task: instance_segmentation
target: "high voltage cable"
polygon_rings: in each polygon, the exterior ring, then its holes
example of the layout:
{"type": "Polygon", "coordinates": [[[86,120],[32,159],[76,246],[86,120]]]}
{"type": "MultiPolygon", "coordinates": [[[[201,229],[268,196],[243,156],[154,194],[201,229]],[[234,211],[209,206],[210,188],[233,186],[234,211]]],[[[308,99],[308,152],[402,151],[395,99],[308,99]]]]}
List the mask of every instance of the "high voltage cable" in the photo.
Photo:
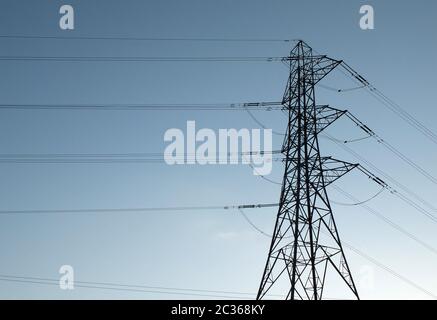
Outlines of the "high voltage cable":
{"type": "Polygon", "coordinates": [[[78,214],[82,213],[97,214],[124,213],[138,213],[151,212],[192,211],[219,210],[227,210],[250,209],[265,208],[278,206],[278,203],[264,203],[262,204],[246,204],[234,205],[212,206],[189,206],[167,207],[149,207],[127,208],[93,208],[71,209],[51,209],[29,210],[0,210],[0,215],[36,214],[78,214]]]}
{"type": "Polygon", "coordinates": [[[139,111],[149,111],[184,110],[199,110],[206,111],[210,110],[215,111],[226,110],[245,111],[243,110],[264,111],[279,110],[282,108],[279,102],[257,102],[253,103],[241,103],[219,104],[0,104],[0,110],[5,109],[34,110],[92,110],[139,111]]]}
{"type": "MultiPolygon", "coordinates": [[[[43,153],[39,154],[35,153],[25,153],[21,154],[17,153],[5,154],[0,154],[0,163],[9,164],[9,163],[24,164],[54,164],[58,163],[63,164],[85,164],[122,163],[165,163],[166,161],[162,152],[160,153],[135,153],[104,153],[100,154],[96,153],[43,153]]],[[[226,156],[226,157],[237,156],[242,159],[246,156],[265,155],[272,155],[271,161],[276,162],[283,161],[283,157],[273,157],[273,155],[280,154],[280,150],[262,151],[244,151],[235,153],[231,152],[218,154],[214,155],[219,158],[226,156]]],[[[196,160],[196,153],[192,154],[188,153],[182,157],[173,157],[170,159],[174,160],[183,161],[196,160]]],[[[250,160],[246,165],[251,165],[250,160]]]]}
{"type": "Polygon", "coordinates": [[[363,162],[373,170],[398,187],[427,207],[436,212],[437,209],[430,203],[411,190],[403,184],[398,181],[379,168],[371,162],[363,157],[352,149],[343,144],[338,142],[338,139],[333,139],[333,137],[326,133],[323,137],[328,139],[334,142],[339,146],[359,160],[363,162]]]}
{"type": "Polygon", "coordinates": [[[270,238],[272,237],[273,236],[265,232],[256,226],[251,220],[245,213],[241,208],[238,208],[238,210],[243,217],[249,225],[250,225],[259,233],[269,238],[270,238]]]}
{"type": "Polygon", "coordinates": [[[368,139],[369,139],[372,137],[368,135],[360,138],[351,139],[347,140],[343,140],[334,138],[331,139],[334,141],[336,141],[340,143],[346,143],[344,144],[351,143],[362,141],[368,139]]]}
{"type": "MultiPolygon", "coordinates": [[[[370,173],[369,178],[370,178],[379,184],[385,186],[388,191],[392,194],[400,199],[424,215],[435,223],[437,223],[437,217],[409,198],[381,180],[368,171],[369,170],[364,169],[364,171],[370,173]]],[[[347,151],[368,165],[374,170],[378,172],[385,177],[401,187],[402,187],[406,192],[410,190],[401,184],[380,170],[369,161],[363,158],[358,154],[351,149],[341,145],[347,151]]],[[[418,198],[423,200],[425,204],[427,202],[418,196],[418,198]]],[[[415,195],[414,193],[411,194],[415,195]]]]}
{"type": "Polygon", "coordinates": [[[377,96],[382,97],[382,101],[384,101],[386,106],[391,106],[392,108],[397,110],[397,114],[412,125],[416,127],[416,129],[433,142],[437,144],[437,135],[427,127],[401,108],[399,105],[387,97],[375,88],[374,88],[372,92],[376,92],[377,96]]]}
{"type": "Polygon", "coordinates": [[[282,182],[279,182],[266,177],[267,176],[261,175],[260,175],[256,168],[251,164],[248,165],[255,171],[253,172],[256,172],[258,177],[268,182],[276,185],[281,185],[282,187],[282,182]]]}
{"type": "Polygon", "coordinates": [[[345,70],[337,69],[342,73],[349,77],[355,82],[362,85],[367,89],[370,94],[385,106],[413,127],[420,132],[426,137],[433,142],[437,144],[437,135],[430,129],[401,107],[400,105],[388,97],[377,88],[371,84],[358,73],[347,64],[343,61],[340,65],[345,70]]]}
{"type": "Polygon", "coordinates": [[[331,136],[325,133],[325,137],[332,141],[336,142],[336,144],[342,147],[346,151],[351,154],[356,158],[364,163],[371,168],[376,172],[405,192],[430,209],[437,212],[437,209],[433,205],[411,190],[406,186],[379,168],[371,162],[363,157],[352,149],[348,147],[333,140],[331,136]]]}
{"type": "MultiPolygon", "coordinates": [[[[75,280],[74,283],[75,287],[94,289],[102,289],[126,291],[122,289],[128,289],[127,291],[150,293],[182,295],[188,295],[206,297],[211,297],[233,299],[248,299],[257,295],[256,293],[233,291],[198,289],[188,288],[166,287],[158,286],[136,285],[107,282],[81,281],[75,280]]],[[[8,275],[0,274],[0,281],[17,282],[35,284],[42,284],[59,286],[59,279],[24,276],[8,275]]],[[[269,297],[280,297],[280,295],[272,294],[268,294],[269,297]]],[[[337,298],[325,298],[330,300],[334,300],[337,298]]]]}
{"type": "MultiPolygon", "coordinates": [[[[75,280],[74,283],[77,284],[88,284],[100,286],[121,287],[133,288],[140,289],[164,290],[179,291],[177,292],[184,291],[202,293],[228,294],[244,295],[253,296],[254,293],[243,292],[233,291],[213,290],[203,289],[183,288],[171,287],[155,286],[143,285],[125,284],[110,282],[83,281],[75,280]]],[[[26,280],[37,281],[42,281],[55,282],[58,286],[59,282],[59,279],[55,279],[38,277],[20,276],[0,274],[0,278],[5,278],[26,280]]]]}
{"type": "Polygon", "coordinates": [[[366,87],[365,85],[361,85],[356,87],[348,88],[336,88],[319,83],[317,85],[322,88],[332,91],[340,93],[342,92],[346,92],[353,91],[365,88],[366,87]]]}
{"type": "MultiPolygon", "coordinates": [[[[145,289],[138,288],[124,287],[114,287],[102,285],[102,286],[87,284],[77,284],[75,283],[74,287],[83,288],[94,289],[107,290],[127,292],[146,293],[168,294],[173,295],[193,296],[204,297],[216,298],[231,299],[247,299],[247,297],[224,295],[211,294],[190,292],[172,291],[149,290],[145,289]]],[[[33,280],[7,278],[6,278],[0,277],[0,281],[9,282],[24,283],[35,284],[50,285],[59,286],[59,279],[55,283],[53,278],[51,281],[33,280]]]]}
{"type": "Polygon", "coordinates": [[[377,142],[383,145],[394,154],[412,167],[422,175],[428,179],[430,181],[435,184],[437,184],[437,180],[435,177],[422,167],[406,156],[394,147],[389,143],[381,139],[377,142]]]}
{"type": "MultiPolygon", "coordinates": [[[[164,153],[160,152],[130,152],[126,153],[11,153],[7,154],[3,153],[0,153],[0,158],[55,158],[85,158],[94,157],[98,158],[127,157],[162,157],[164,153]]],[[[218,153],[215,155],[220,156],[226,155],[229,156],[236,155],[245,156],[256,155],[275,154],[279,154],[282,152],[280,150],[276,150],[266,151],[262,150],[260,151],[247,151],[222,153],[218,153]]],[[[185,155],[190,157],[195,155],[195,153],[186,153],[185,155]]]]}
{"type": "MultiPolygon", "coordinates": [[[[160,159],[156,158],[155,159],[139,158],[135,159],[121,158],[116,158],[112,159],[108,158],[92,159],[76,159],[72,158],[68,159],[54,158],[50,159],[36,158],[5,158],[0,160],[0,164],[166,164],[166,160],[164,158],[160,159]]],[[[174,158],[173,156],[172,160],[182,161],[195,161],[197,158],[174,158]]],[[[284,158],[280,157],[276,157],[271,159],[272,162],[282,162],[284,158]]],[[[249,163],[242,163],[242,165],[252,165],[249,163]]],[[[180,164],[172,164],[172,166],[176,166],[180,164]]]]}
{"type": "Polygon", "coordinates": [[[375,92],[385,101],[394,107],[398,110],[400,110],[400,114],[404,116],[409,118],[413,122],[422,129],[424,134],[425,134],[430,138],[436,143],[437,143],[437,135],[431,130],[412,116],[404,110],[395,102],[389,98],[376,88],[372,87],[375,92]]]}
{"type": "Polygon", "coordinates": [[[360,250],[356,248],[347,242],[343,241],[342,239],[342,244],[349,249],[358,255],[372,263],[382,269],[399,279],[420,291],[436,300],[437,296],[432,292],[419,285],[412,281],[408,278],[404,276],[403,276],[374,258],[366,254],[360,250]]]}
{"type": "Polygon", "coordinates": [[[53,62],[51,61],[60,62],[278,62],[282,61],[283,57],[209,57],[137,57],[93,56],[0,56],[0,61],[40,61],[53,62]]]}
{"type": "MultiPolygon", "coordinates": [[[[348,152],[355,156],[356,158],[360,160],[386,178],[403,190],[419,200],[423,204],[427,205],[429,203],[420,197],[403,185],[372,164],[371,162],[367,160],[362,157],[357,153],[343,144],[337,143],[339,142],[333,141],[336,143],[348,152]]],[[[415,202],[404,195],[397,190],[391,188],[391,193],[393,194],[406,203],[411,206],[437,224],[437,217],[419,205],[415,202]]],[[[324,135],[329,138],[331,137],[327,134],[324,135]]]]}
{"type": "MultiPolygon", "coordinates": [[[[337,70],[354,81],[359,86],[368,90],[369,93],[380,102],[389,109],[433,142],[437,144],[437,134],[436,134],[426,126],[405,110],[397,103],[383,93],[356,71],[345,62],[343,61],[338,65],[342,68],[336,69],[337,70]]],[[[313,51],[317,52],[316,50],[313,51]]]]}
{"type": "Polygon", "coordinates": [[[437,185],[437,179],[425,169],[409,158],[377,134],[357,118],[353,114],[348,111],[345,115],[352,121],[362,130],[372,138],[376,140],[380,144],[382,145],[391,152],[414,169],[433,183],[437,185]]]}
{"type": "Polygon", "coordinates": [[[356,202],[352,203],[347,203],[336,201],[331,200],[329,201],[337,205],[346,206],[357,206],[362,205],[368,202],[369,202],[379,196],[385,189],[383,186],[378,192],[369,198],[365,200],[361,200],[361,201],[357,199],[353,200],[356,202]]]}
{"type": "MultiPolygon", "coordinates": [[[[255,123],[256,123],[262,128],[266,130],[267,128],[264,124],[257,119],[247,107],[244,107],[248,114],[255,123]]],[[[283,136],[286,134],[284,133],[272,130],[272,133],[279,136],[283,136]]],[[[280,110],[282,109],[281,107],[280,110]]]]}
{"type": "MultiPolygon", "coordinates": [[[[359,205],[366,210],[371,214],[375,216],[394,229],[400,232],[406,236],[422,246],[434,254],[437,254],[437,249],[421,240],[414,235],[403,228],[379,212],[372,208],[366,204],[362,203],[359,205]]],[[[358,199],[343,189],[332,183],[332,187],[339,192],[348,198],[353,201],[359,201],[358,199]]]]}
{"type": "Polygon", "coordinates": [[[148,37],[116,36],[70,36],[66,37],[62,36],[38,35],[0,35],[0,38],[5,39],[41,39],[64,40],[105,40],[128,41],[162,41],[197,42],[266,42],[270,43],[275,42],[279,42],[286,43],[298,41],[298,39],[289,39],[267,38],[228,38],[220,37],[222,38],[210,37],[148,37]]]}

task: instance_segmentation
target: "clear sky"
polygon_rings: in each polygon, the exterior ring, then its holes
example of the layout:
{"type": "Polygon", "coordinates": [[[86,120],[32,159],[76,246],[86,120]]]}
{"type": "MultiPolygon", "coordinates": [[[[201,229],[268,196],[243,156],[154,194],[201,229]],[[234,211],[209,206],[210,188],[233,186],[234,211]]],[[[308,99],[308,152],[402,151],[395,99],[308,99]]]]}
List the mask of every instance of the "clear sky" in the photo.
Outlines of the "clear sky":
{"type": "MultiPolygon", "coordinates": [[[[345,61],[429,128],[436,131],[435,84],[437,46],[435,40],[437,3],[433,1],[274,1],[242,0],[128,1],[98,0],[42,1],[3,0],[0,4],[0,35],[41,35],[90,37],[159,37],[303,39],[320,52],[345,61]],[[72,4],[75,10],[75,31],[61,31],[58,26],[61,4],[72,4]],[[371,3],[375,10],[375,30],[362,31],[359,26],[359,7],[371,3]]],[[[0,274],[57,279],[60,265],[73,265],[76,281],[107,282],[148,286],[246,292],[256,294],[271,240],[254,230],[237,211],[201,211],[95,214],[0,215],[0,274]]],[[[0,63],[0,104],[167,104],[224,103],[281,100],[286,83],[288,70],[278,62],[90,62],[4,61],[0,63]]],[[[254,176],[248,166],[169,166],[163,163],[37,164],[0,163],[0,210],[15,210],[189,206],[278,202],[280,187],[254,176]]],[[[164,152],[164,131],[170,128],[184,128],[187,120],[195,120],[199,128],[259,128],[247,113],[238,111],[106,111],[0,110],[0,154],[164,152]]],[[[279,42],[172,42],[30,39],[0,38],[0,56],[148,56],[152,57],[197,56],[286,56],[293,43],[279,42]]],[[[341,238],[400,274],[437,295],[437,255],[392,228],[359,206],[341,206],[334,203],[333,207],[341,238]]],[[[430,173],[436,175],[437,147],[361,89],[341,94],[317,87],[318,103],[349,110],[394,146],[430,173]]],[[[430,297],[345,248],[362,299],[417,299],[430,297]],[[364,278],[373,269],[373,286],[368,286],[364,278]]],[[[0,281],[0,298],[120,298],[149,299],[197,298],[180,294],[136,292],[83,288],[66,291],[52,285],[0,281]]],[[[431,203],[435,203],[436,186],[373,140],[367,139],[348,146],[431,203]]],[[[384,192],[368,204],[431,246],[437,247],[436,224],[389,193],[384,192]]],[[[337,184],[361,200],[368,199],[380,189],[355,171],[337,184]]],[[[245,211],[256,225],[268,233],[272,232],[277,208],[245,211]]],[[[360,138],[364,134],[343,117],[328,132],[339,139],[360,138]]],[[[325,138],[321,143],[322,154],[357,163],[357,159],[325,138]]],[[[280,131],[285,129],[285,119],[279,112],[255,112],[267,127],[280,131]]],[[[355,86],[337,71],[322,82],[328,86],[348,88],[355,86]]],[[[275,162],[271,179],[280,181],[283,167],[275,162]]],[[[337,202],[351,202],[329,187],[330,198],[337,202]]],[[[342,292],[333,291],[331,298],[343,297],[342,292]]],[[[281,138],[275,136],[274,147],[281,146],[281,138]]]]}

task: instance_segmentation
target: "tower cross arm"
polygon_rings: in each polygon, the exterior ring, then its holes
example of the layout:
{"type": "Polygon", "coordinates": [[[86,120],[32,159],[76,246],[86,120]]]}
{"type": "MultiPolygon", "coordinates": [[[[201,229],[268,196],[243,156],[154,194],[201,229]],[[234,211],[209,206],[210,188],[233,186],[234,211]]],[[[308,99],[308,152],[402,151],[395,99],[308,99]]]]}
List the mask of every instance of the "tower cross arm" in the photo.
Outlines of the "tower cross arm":
{"type": "Polygon", "coordinates": [[[337,180],[352,170],[359,166],[359,164],[355,164],[340,160],[329,157],[325,157],[321,159],[322,167],[324,182],[325,187],[329,185],[337,180]]]}

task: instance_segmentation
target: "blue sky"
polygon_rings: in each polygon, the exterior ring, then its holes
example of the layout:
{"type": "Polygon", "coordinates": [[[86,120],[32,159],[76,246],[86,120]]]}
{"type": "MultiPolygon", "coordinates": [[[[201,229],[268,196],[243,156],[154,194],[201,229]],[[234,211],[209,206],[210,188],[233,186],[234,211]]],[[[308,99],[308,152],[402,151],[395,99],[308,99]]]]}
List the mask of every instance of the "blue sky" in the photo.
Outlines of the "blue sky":
{"type": "MultiPolygon", "coordinates": [[[[256,38],[303,39],[320,52],[346,61],[377,87],[431,129],[436,131],[434,102],[437,46],[434,40],[436,3],[429,1],[403,2],[397,1],[114,1],[5,1],[0,3],[0,34],[7,35],[256,38]],[[76,14],[74,31],[61,31],[58,26],[60,5],[72,4],[76,14]],[[364,31],[359,28],[359,9],[362,4],[373,4],[375,11],[375,30],[364,31]]],[[[57,278],[60,265],[68,264],[74,267],[76,280],[229,291],[256,292],[263,270],[270,240],[257,232],[235,211],[196,211],[190,212],[97,215],[89,214],[61,215],[52,214],[0,216],[0,274],[57,278]]],[[[2,73],[0,80],[0,104],[227,103],[253,101],[277,101],[281,99],[287,81],[287,69],[279,63],[240,63],[46,62],[0,61],[2,73]]],[[[277,202],[280,187],[254,176],[248,166],[169,166],[162,164],[2,164],[0,168],[1,210],[186,206],[277,202]]],[[[243,111],[47,111],[0,110],[0,153],[103,153],[164,152],[164,131],[170,128],[184,128],[187,120],[194,120],[200,128],[258,128],[257,124],[243,111]]],[[[0,55],[88,56],[285,56],[291,48],[291,43],[255,43],[108,41],[0,38],[0,55]]],[[[437,257],[357,206],[347,207],[332,205],[342,239],[437,295],[437,281],[434,275],[437,257]]],[[[349,110],[384,138],[435,176],[437,153],[434,145],[362,90],[340,94],[318,87],[318,102],[349,110]]],[[[175,294],[139,293],[81,288],[66,292],[55,286],[0,281],[0,298],[135,298],[150,299],[187,297],[175,294]]],[[[436,186],[373,141],[365,140],[349,146],[430,202],[434,201],[436,186]]],[[[427,296],[375,266],[373,288],[360,287],[360,272],[373,264],[347,249],[346,253],[363,299],[415,299],[427,296]]],[[[437,247],[435,225],[392,195],[385,192],[368,204],[427,243],[437,247]]],[[[345,178],[338,184],[360,199],[367,199],[379,189],[356,171],[345,178]]],[[[271,232],[277,210],[268,208],[246,212],[261,229],[271,232]]],[[[340,139],[361,137],[362,133],[344,118],[334,124],[328,133],[340,139]]],[[[284,130],[286,123],[281,115],[273,111],[255,113],[269,127],[277,131],[284,130]]],[[[331,142],[322,140],[321,153],[352,162],[358,161],[331,142]]],[[[323,83],[335,87],[353,87],[339,72],[333,72],[323,83]]],[[[270,179],[281,180],[282,166],[276,162],[270,179]]],[[[350,202],[329,188],[330,199],[340,202],[350,202]]],[[[282,141],[276,136],[274,146],[279,147],[282,141]]],[[[342,293],[333,291],[334,297],[342,297],[342,293]]]]}

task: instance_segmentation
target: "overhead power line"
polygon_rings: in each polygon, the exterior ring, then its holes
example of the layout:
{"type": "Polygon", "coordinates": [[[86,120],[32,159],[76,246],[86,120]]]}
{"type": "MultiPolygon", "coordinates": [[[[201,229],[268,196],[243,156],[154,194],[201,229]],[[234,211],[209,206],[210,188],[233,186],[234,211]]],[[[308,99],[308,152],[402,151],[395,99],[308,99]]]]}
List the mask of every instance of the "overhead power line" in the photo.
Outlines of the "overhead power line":
{"type": "Polygon", "coordinates": [[[338,205],[345,206],[357,206],[362,205],[369,202],[379,196],[385,189],[385,187],[382,187],[378,192],[369,198],[365,200],[360,200],[356,199],[352,201],[356,201],[353,203],[347,203],[331,200],[330,202],[338,205]]]}
{"type": "MultiPolygon", "coordinates": [[[[248,107],[244,107],[248,114],[254,122],[260,126],[261,128],[266,129],[268,128],[262,123],[262,122],[258,120],[258,118],[254,116],[254,115],[250,110],[248,107]]],[[[285,133],[272,130],[272,133],[275,135],[282,136],[282,138],[285,134],[285,133]]],[[[282,110],[282,106],[281,108],[277,108],[281,110],[282,110]]]]}
{"type": "MultiPolygon", "coordinates": [[[[166,163],[163,153],[144,152],[130,153],[44,153],[18,153],[0,154],[0,163],[7,164],[11,163],[18,164],[93,164],[116,163],[166,163]]],[[[271,155],[271,162],[278,162],[283,161],[283,157],[274,155],[281,154],[281,150],[262,151],[243,151],[235,153],[231,152],[218,154],[214,156],[218,158],[236,156],[244,163],[243,160],[247,161],[247,165],[255,169],[252,165],[250,159],[246,159],[245,156],[264,155],[271,155]]],[[[191,160],[196,160],[196,153],[192,154],[188,153],[183,156],[179,156],[172,157],[172,160],[186,161],[191,160]]]]}
{"type": "MultiPolygon", "coordinates": [[[[337,68],[337,70],[349,78],[358,85],[356,89],[364,88],[377,100],[407,123],[418,131],[434,143],[437,144],[437,134],[408,112],[392,99],[385,95],[382,91],[378,89],[360,74],[344,61],[340,61],[342,62],[338,65],[342,68],[337,68]]],[[[341,92],[341,88],[336,91],[341,92]]],[[[316,52],[318,50],[313,50],[316,52]]],[[[331,87],[330,89],[335,89],[331,87]]]]}
{"type": "Polygon", "coordinates": [[[269,238],[271,238],[272,235],[265,232],[256,226],[248,216],[247,216],[242,208],[238,208],[238,210],[243,217],[249,225],[253,228],[259,233],[269,238]]]}
{"type": "Polygon", "coordinates": [[[368,139],[372,138],[370,137],[372,136],[367,135],[366,136],[358,138],[353,139],[343,140],[332,137],[332,139],[330,140],[336,141],[340,143],[345,143],[345,144],[357,142],[362,141],[368,139]]]}
{"type": "Polygon", "coordinates": [[[340,66],[344,69],[337,69],[356,83],[366,88],[371,95],[403,120],[422,134],[434,143],[437,144],[437,134],[409,113],[397,103],[383,93],[373,85],[370,83],[362,76],[345,62],[342,62],[340,66]]]}
{"type": "MultiPolygon", "coordinates": [[[[126,291],[142,293],[151,293],[176,295],[191,296],[215,298],[232,299],[253,299],[256,294],[257,293],[236,291],[219,290],[197,289],[189,288],[169,287],[144,285],[126,284],[107,282],[84,281],[75,280],[74,283],[75,287],[90,289],[110,290],[119,291],[126,291]]],[[[10,275],[0,274],[0,281],[40,285],[50,285],[59,286],[59,279],[40,277],[10,275]]],[[[279,297],[279,295],[269,294],[272,299],[279,297]]],[[[325,299],[332,300],[342,300],[340,299],[330,297],[325,299]]]]}
{"type": "MultiPolygon", "coordinates": [[[[344,144],[339,143],[334,140],[332,140],[346,151],[351,154],[356,158],[370,167],[376,172],[381,175],[407,193],[411,196],[415,198],[420,202],[425,205],[433,208],[431,204],[412,191],[407,187],[402,184],[381,170],[372,163],[344,144]]],[[[437,217],[411,199],[401,193],[397,190],[391,188],[391,193],[393,194],[406,203],[431,220],[435,223],[437,223],[437,217]]],[[[325,133],[325,137],[331,140],[331,136],[325,133]]]]}
{"type": "MultiPolygon", "coordinates": [[[[0,164],[166,164],[166,160],[163,158],[2,158],[0,160],[0,164]]],[[[173,157],[172,160],[177,160],[182,162],[190,160],[194,161],[197,159],[193,157],[183,158],[182,156],[181,158],[173,157]]],[[[270,160],[273,162],[282,162],[284,157],[275,157],[270,160]]],[[[250,163],[246,164],[242,164],[252,167],[255,171],[257,169],[250,163]]]]}
{"type": "Polygon", "coordinates": [[[281,62],[284,57],[247,57],[243,56],[239,57],[165,57],[148,57],[144,56],[130,57],[108,56],[14,56],[0,56],[0,61],[35,61],[58,62],[281,62]]]}
{"type": "Polygon", "coordinates": [[[5,109],[32,110],[68,110],[85,111],[89,110],[118,111],[173,111],[178,110],[183,111],[190,110],[213,111],[245,111],[249,110],[256,111],[261,111],[282,110],[281,102],[250,102],[252,103],[204,104],[15,104],[0,104],[0,110],[5,109]]]}
{"type": "MultiPolygon", "coordinates": [[[[434,254],[437,254],[437,249],[431,245],[421,240],[413,234],[391,220],[376,210],[370,207],[364,203],[360,203],[360,206],[368,212],[384,222],[394,229],[400,232],[409,238],[422,246],[434,254]]],[[[353,201],[359,201],[358,199],[343,189],[334,184],[331,186],[337,191],[353,201]]]]}
{"type": "Polygon", "coordinates": [[[215,37],[145,37],[137,36],[139,37],[125,36],[67,36],[69,37],[50,35],[18,35],[0,35],[0,38],[5,39],[36,39],[42,40],[46,39],[51,40],[88,40],[119,41],[147,41],[170,42],[176,41],[177,42],[264,42],[271,43],[273,42],[286,43],[298,41],[298,39],[260,38],[237,38],[215,37]]]}
{"type": "MultiPolygon", "coordinates": [[[[83,281],[75,280],[74,283],[77,284],[82,284],[102,286],[119,287],[132,288],[141,289],[164,290],[168,290],[172,291],[177,294],[178,292],[185,291],[199,293],[205,293],[241,295],[253,296],[255,293],[236,291],[212,290],[205,289],[183,288],[175,287],[153,286],[149,285],[127,284],[118,283],[110,282],[83,281]]],[[[38,277],[22,276],[12,275],[0,274],[0,278],[12,279],[16,279],[38,281],[44,281],[53,282],[58,285],[59,283],[59,279],[48,278],[44,277],[38,277]]]]}
{"type": "Polygon", "coordinates": [[[384,270],[405,283],[418,290],[430,297],[437,300],[437,296],[432,292],[419,285],[413,281],[395,271],[391,268],[382,263],[378,260],[370,256],[348,243],[349,242],[342,241],[345,247],[346,247],[358,255],[367,260],[378,267],[384,270]]]}
{"type": "MultiPolygon", "coordinates": [[[[143,157],[148,158],[161,158],[164,154],[161,152],[129,152],[127,153],[0,153],[0,159],[19,158],[38,158],[46,159],[57,158],[117,158],[132,157],[139,158],[143,157]]],[[[262,151],[248,151],[221,153],[215,154],[218,156],[226,155],[229,156],[235,155],[244,156],[259,155],[272,154],[279,154],[282,152],[280,150],[276,150],[268,151],[260,150],[262,151]]],[[[196,156],[195,153],[187,153],[185,154],[188,158],[196,156]]]]}
{"type": "MultiPolygon", "coordinates": [[[[103,158],[126,157],[149,157],[154,158],[163,156],[163,152],[130,152],[126,153],[0,153],[0,159],[5,158],[103,158]]],[[[260,150],[262,151],[247,151],[222,153],[218,153],[217,156],[224,155],[230,156],[233,155],[247,156],[254,155],[275,154],[279,154],[282,152],[280,150],[276,150],[268,151],[260,150]]],[[[186,153],[185,156],[190,157],[195,156],[195,153],[186,153]]]]}
{"type": "Polygon", "coordinates": [[[127,213],[137,213],[139,214],[149,212],[165,212],[191,211],[220,210],[256,209],[259,208],[278,207],[278,203],[263,203],[261,204],[247,204],[210,206],[186,206],[164,207],[142,207],[132,208],[134,207],[126,208],[92,208],[70,209],[61,208],[59,209],[50,209],[28,210],[0,210],[0,215],[9,215],[32,214],[78,214],[82,213],[95,214],[127,213]]]}
{"type": "Polygon", "coordinates": [[[388,150],[410,166],[430,181],[435,184],[437,184],[437,179],[430,173],[414,161],[409,158],[396,148],[377,134],[371,129],[361,121],[348,111],[345,115],[370,137],[374,139],[388,150]]]}
{"type": "Polygon", "coordinates": [[[350,88],[336,88],[319,83],[317,85],[322,88],[332,91],[340,93],[342,92],[346,92],[353,91],[365,88],[367,86],[363,85],[362,85],[350,88]]]}
{"type": "MultiPolygon", "coordinates": [[[[248,299],[247,295],[245,297],[234,295],[211,294],[195,292],[189,292],[169,290],[164,289],[160,290],[149,289],[134,287],[121,286],[99,285],[95,285],[91,283],[80,283],[75,281],[75,287],[81,288],[94,289],[107,290],[125,292],[145,293],[164,294],[186,296],[208,297],[210,298],[233,299],[248,299]]],[[[0,277],[0,281],[6,282],[23,283],[31,284],[46,285],[59,286],[59,280],[54,279],[50,279],[40,280],[37,278],[33,280],[22,277],[17,277],[13,278],[11,277],[0,277]]]]}

